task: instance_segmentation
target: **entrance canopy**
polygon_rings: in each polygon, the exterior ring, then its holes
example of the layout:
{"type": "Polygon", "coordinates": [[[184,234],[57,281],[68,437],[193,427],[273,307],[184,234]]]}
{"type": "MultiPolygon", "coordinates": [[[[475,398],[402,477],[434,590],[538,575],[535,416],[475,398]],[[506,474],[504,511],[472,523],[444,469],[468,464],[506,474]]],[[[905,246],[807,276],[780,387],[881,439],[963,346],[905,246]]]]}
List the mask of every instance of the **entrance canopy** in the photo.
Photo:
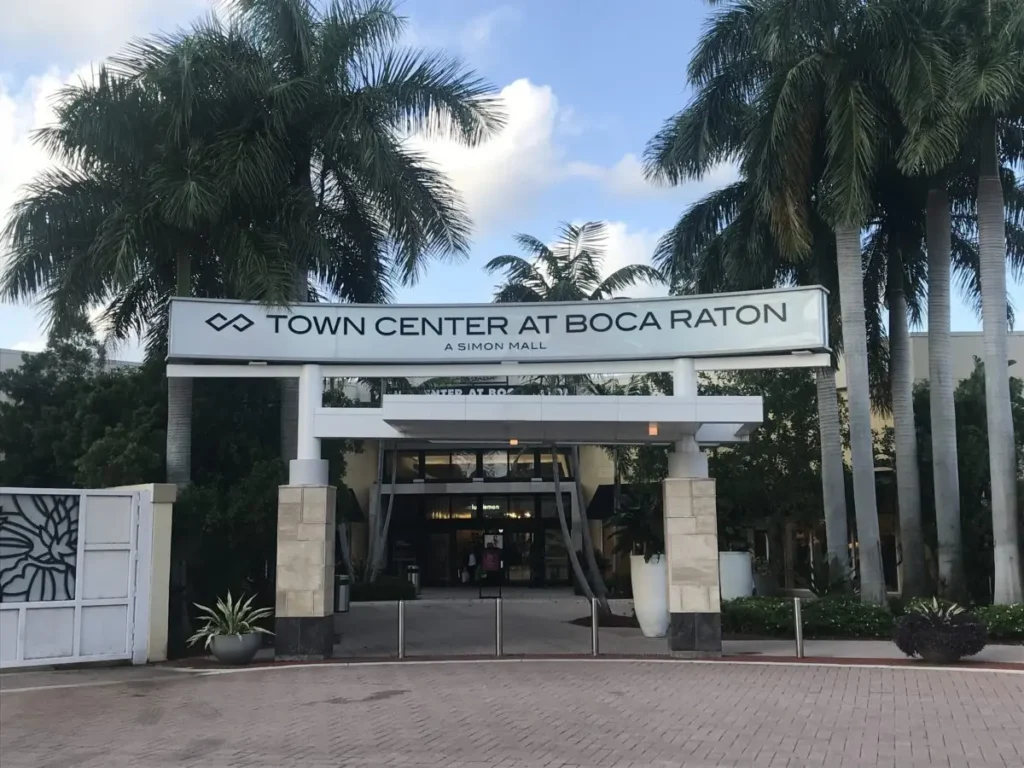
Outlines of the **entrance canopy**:
{"type": "Polygon", "coordinates": [[[520,444],[609,444],[676,443],[690,436],[703,445],[742,441],[762,420],[762,401],[760,397],[568,396],[386,395],[380,408],[322,408],[315,410],[313,431],[316,438],[395,439],[472,444],[500,443],[507,446],[513,440],[520,444]]]}
{"type": "Polygon", "coordinates": [[[290,485],[326,485],[328,463],[321,459],[321,438],[408,440],[470,444],[608,444],[675,443],[677,454],[693,454],[698,446],[743,440],[762,419],[762,403],[759,397],[698,397],[697,372],[762,368],[819,367],[830,365],[827,329],[827,293],[821,286],[718,295],[559,303],[406,305],[301,304],[285,308],[230,301],[173,298],[170,306],[168,377],[298,378],[299,382],[297,458],[290,462],[290,485]],[[674,392],[668,397],[563,396],[385,395],[379,408],[322,408],[325,378],[467,377],[508,376],[522,377],[671,372],[674,392]]]}

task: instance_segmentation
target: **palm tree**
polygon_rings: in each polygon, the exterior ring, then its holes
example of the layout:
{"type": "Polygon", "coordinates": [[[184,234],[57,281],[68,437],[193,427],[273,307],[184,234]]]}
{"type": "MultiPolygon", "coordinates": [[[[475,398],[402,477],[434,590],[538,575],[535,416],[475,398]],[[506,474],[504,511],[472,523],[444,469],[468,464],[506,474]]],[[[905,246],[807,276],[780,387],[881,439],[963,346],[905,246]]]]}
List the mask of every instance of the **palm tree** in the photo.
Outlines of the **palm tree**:
{"type": "MultiPolygon", "coordinates": [[[[496,288],[495,302],[535,302],[601,300],[611,298],[641,281],[656,284],[663,282],[662,274],[649,265],[633,264],[622,267],[606,277],[602,277],[602,268],[605,256],[606,224],[593,221],[581,225],[563,224],[556,242],[551,247],[532,235],[518,234],[514,239],[529,254],[528,258],[516,255],[503,255],[491,259],[485,267],[487,273],[504,272],[506,280],[496,288]]],[[[578,447],[574,447],[570,454],[576,486],[583,550],[594,591],[607,611],[607,590],[595,556],[581,490],[578,447]]],[[[567,525],[562,526],[576,577],[582,587],[588,581],[579,570],[567,525]]],[[[556,489],[556,506],[562,516],[560,489],[556,489]]],[[[560,484],[559,469],[555,464],[556,485],[560,484]]],[[[567,385],[575,387],[583,382],[566,380],[567,385]]]]}
{"type": "Polygon", "coordinates": [[[926,84],[932,54],[928,36],[915,19],[902,14],[899,3],[888,0],[865,4],[852,0],[763,0],[727,3],[712,19],[690,65],[689,75],[698,92],[689,108],[671,119],[647,147],[647,175],[674,183],[704,174],[717,162],[739,158],[746,178],[756,187],[760,205],[771,222],[773,234],[786,254],[806,254],[811,245],[809,212],[818,209],[833,228],[836,240],[839,290],[847,367],[855,502],[859,531],[862,599],[880,603],[885,601],[875,491],[860,233],[873,207],[873,193],[880,166],[888,153],[895,116],[931,94],[926,84]]]}
{"type": "MultiPolygon", "coordinates": [[[[1005,193],[1001,158],[1019,161],[1024,149],[1024,72],[1020,65],[1020,52],[1024,46],[1024,6],[1014,0],[920,0],[917,10],[944,38],[949,65],[937,94],[917,114],[901,158],[906,170],[935,176],[932,214],[940,218],[930,230],[941,254],[945,242],[938,229],[944,217],[940,210],[942,190],[948,167],[967,158],[977,158],[977,193],[979,261],[986,375],[986,391],[995,567],[994,600],[998,605],[1024,601],[1017,502],[1017,463],[1010,407],[1007,343],[1006,284],[1005,193]]],[[[948,371],[942,370],[939,407],[950,406],[948,371]]],[[[939,525],[949,548],[954,542],[948,509],[939,525]]],[[[934,366],[939,371],[949,352],[944,348],[935,352],[934,366]]],[[[950,439],[949,425],[944,423],[942,439],[950,439]]],[[[954,572],[946,554],[947,571],[954,572]]],[[[943,467],[951,457],[943,455],[943,467]]]]}
{"type": "MultiPolygon", "coordinates": [[[[658,244],[653,262],[665,274],[671,276],[672,293],[712,293],[726,291],[760,290],[788,285],[823,285],[834,295],[836,288],[835,242],[826,224],[817,218],[811,258],[799,261],[785,259],[773,235],[768,218],[761,213],[748,181],[742,180],[711,193],[690,207],[658,244]]],[[[843,448],[834,366],[815,371],[822,461],[821,468],[827,556],[832,575],[841,579],[849,573],[850,559],[843,448]]],[[[832,301],[829,308],[830,337],[835,357],[842,348],[842,336],[836,303],[832,301]]],[[[874,313],[870,327],[873,333],[870,349],[879,360],[883,349],[881,318],[874,313]]]]}
{"type": "MultiPolygon", "coordinates": [[[[177,54],[192,63],[190,73],[216,72],[233,78],[234,89],[206,103],[192,98],[187,78],[181,88],[183,111],[208,109],[228,114],[230,122],[216,146],[216,160],[233,175],[247,179],[253,165],[273,164],[277,169],[279,199],[261,211],[266,219],[287,226],[287,247],[293,262],[293,301],[315,300],[321,291],[339,300],[377,303],[390,299],[394,285],[414,283],[432,258],[464,257],[471,227],[456,191],[424,155],[409,148],[405,137],[415,131],[476,145],[503,124],[490,86],[454,58],[397,49],[405,26],[390,0],[333,0],[321,9],[308,0],[227,0],[227,24],[213,19],[174,43],[177,54]]],[[[282,454],[286,460],[295,456],[297,420],[297,381],[285,380],[282,387],[282,454]]],[[[161,48],[142,45],[138,64],[126,68],[135,76],[146,76],[165,65],[161,48]]]]}
{"type": "MultiPolygon", "coordinates": [[[[102,320],[115,340],[135,334],[144,336],[150,355],[164,354],[166,338],[166,314],[170,296],[218,296],[286,298],[290,285],[287,253],[254,227],[246,214],[257,191],[225,181],[206,151],[217,130],[217,115],[203,114],[182,123],[167,104],[167,80],[132,80],[101,66],[95,79],[62,90],[56,108],[57,124],[39,131],[35,138],[65,167],[43,172],[23,192],[0,239],[10,263],[0,283],[0,295],[11,300],[41,299],[55,328],[97,305],[104,307],[102,320]]],[[[178,378],[168,380],[167,482],[185,486],[190,479],[191,380],[178,378]]],[[[206,80],[199,87],[219,87],[206,80]]]]}

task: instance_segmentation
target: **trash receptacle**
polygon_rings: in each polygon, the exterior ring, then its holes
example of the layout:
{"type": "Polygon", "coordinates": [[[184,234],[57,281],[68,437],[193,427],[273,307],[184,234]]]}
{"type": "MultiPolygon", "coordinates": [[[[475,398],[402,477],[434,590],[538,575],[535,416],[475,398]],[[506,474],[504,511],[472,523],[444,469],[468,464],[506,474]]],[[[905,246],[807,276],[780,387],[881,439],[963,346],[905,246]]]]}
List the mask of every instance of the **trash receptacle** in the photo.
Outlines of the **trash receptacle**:
{"type": "Polygon", "coordinates": [[[350,580],[348,576],[343,574],[338,574],[336,577],[335,600],[334,609],[336,613],[348,612],[350,607],[350,580]]]}
{"type": "Polygon", "coordinates": [[[407,568],[407,575],[408,579],[413,585],[416,595],[418,596],[420,592],[420,570],[418,566],[414,565],[409,565],[407,568]]]}

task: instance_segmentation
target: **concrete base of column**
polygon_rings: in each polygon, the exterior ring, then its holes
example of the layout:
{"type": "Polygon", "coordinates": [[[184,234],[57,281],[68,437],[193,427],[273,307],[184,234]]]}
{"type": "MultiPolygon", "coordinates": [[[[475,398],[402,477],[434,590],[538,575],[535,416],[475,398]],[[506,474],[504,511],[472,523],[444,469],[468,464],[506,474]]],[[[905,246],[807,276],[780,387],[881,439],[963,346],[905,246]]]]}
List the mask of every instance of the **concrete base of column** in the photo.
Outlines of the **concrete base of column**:
{"type": "Polygon", "coordinates": [[[296,459],[289,461],[289,486],[328,486],[329,469],[327,460],[319,459],[296,459]]]}
{"type": "Polygon", "coordinates": [[[670,655],[682,658],[705,658],[722,656],[721,614],[716,612],[696,613],[692,612],[670,613],[670,623],[668,636],[670,655]]]}
{"type": "Polygon", "coordinates": [[[334,622],[333,615],[318,617],[276,617],[275,622],[275,659],[280,660],[324,660],[332,657],[334,642],[334,622]]]}

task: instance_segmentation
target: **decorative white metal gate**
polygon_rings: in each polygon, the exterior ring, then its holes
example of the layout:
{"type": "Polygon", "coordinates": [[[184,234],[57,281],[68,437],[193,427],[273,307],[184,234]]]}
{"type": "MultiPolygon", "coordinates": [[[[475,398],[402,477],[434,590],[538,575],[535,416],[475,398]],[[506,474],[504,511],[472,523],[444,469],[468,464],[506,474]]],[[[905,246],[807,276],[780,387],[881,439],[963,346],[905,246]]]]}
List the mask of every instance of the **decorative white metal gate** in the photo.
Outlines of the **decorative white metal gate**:
{"type": "Polygon", "coordinates": [[[146,660],[146,631],[134,632],[135,626],[148,626],[149,563],[153,504],[148,493],[136,491],[0,488],[0,668],[99,661],[130,660],[140,663],[146,660]]]}

